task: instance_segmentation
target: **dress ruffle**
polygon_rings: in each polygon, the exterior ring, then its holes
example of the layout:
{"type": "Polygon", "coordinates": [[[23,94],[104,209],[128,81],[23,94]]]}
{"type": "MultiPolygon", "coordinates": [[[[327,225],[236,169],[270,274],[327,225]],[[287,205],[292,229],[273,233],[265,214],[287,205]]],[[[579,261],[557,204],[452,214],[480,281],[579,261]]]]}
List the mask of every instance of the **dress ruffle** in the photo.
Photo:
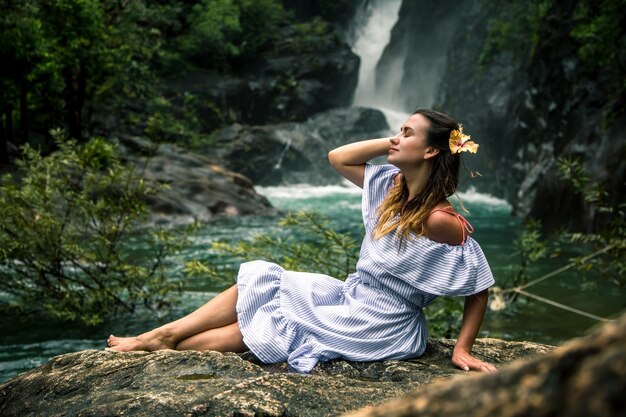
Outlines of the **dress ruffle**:
{"type": "Polygon", "coordinates": [[[377,220],[375,209],[381,204],[385,194],[375,190],[388,190],[393,184],[393,178],[399,173],[399,169],[391,165],[375,165],[367,164],[365,172],[365,183],[362,206],[366,234],[361,252],[367,252],[371,261],[387,276],[392,276],[405,282],[423,292],[439,296],[465,296],[474,294],[492,286],[495,282],[491,270],[479,244],[469,236],[463,245],[452,245],[436,242],[424,236],[413,236],[400,247],[396,233],[391,233],[375,240],[372,235],[377,220]]]}
{"type": "MultiPolygon", "coordinates": [[[[280,283],[285,270],[278,265],[263,261],[244,262],[240,267],[237,281],[238,289],[238,297],[236,307],[238,323],[246,345],[262,362],[269,363],[287,361],[295,350],[304,346],[305,337],[297,331],[284,315],[281,303],[281,289],[280,283]]],[[[308,372],[315,364],[310,367],[299,367],[298,371],[308,372]]]]}
{"type": "Polygon", "coordinates": [[[368,238],[367,244],[371,260],[387,274],[403,281],[423,292],[439,296],[465,296],[477,293],[493,285],[494,279],[485,257],[478,243],[470,237],[464,245],[451,245],[435,242],[425,237],[416,237],[409,243],[400,248],[394,234],[390,234],[379,239],[368,238]]]}
{"type": "Polygon", "coordinates": [[[345,282],[320,274],[286,271],[278,265],[262,261],[247,262],[241,265],[238,278],[237,316],[244,342],[261,361],[268,363],[287,361],[292,369],[299,372],[310,372],[318,362],[341,358],[357,361],[413,358],[421,355],[426,347],[427,331],[423,308],[439,295],[469,295],[480,291],[493,284],[493,277],[479,245],[470,237],[463,246],[453,246],[435,242],[423,236],[407,241],[400,251],[397,240],[392,233],[378,240],[371,239],[371,231],[375,224],[375,211],[382,201],[399,170],[392,166],[366,166],[362,207],[366,232],[356,270],[345,282]]]}

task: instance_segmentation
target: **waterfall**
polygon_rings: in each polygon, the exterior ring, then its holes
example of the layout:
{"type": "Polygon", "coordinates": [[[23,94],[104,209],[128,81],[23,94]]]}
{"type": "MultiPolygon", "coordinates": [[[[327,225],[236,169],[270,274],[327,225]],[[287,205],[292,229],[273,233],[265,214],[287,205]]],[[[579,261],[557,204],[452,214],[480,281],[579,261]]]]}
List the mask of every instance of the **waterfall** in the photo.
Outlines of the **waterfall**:
{"type": "Polygon", "coordinates": [[[401,59],[386,75],[387,79],[383,86],[377,86],[376,79],[376,67],[391,37],[391,31],[398,19],[398,15],[402,0],[369,0],[363,2],[355,17],[353,35],[352,49],[361,59],[358,83],[355,94],[353,105],[375,108],[383,111],[392,132],[396,133],[407,117],[407,113],[402,109],[401,100],[394,95],[398,88],[389,88],[393,85],[398,86],[403,76],[403,63],[401,59]]]}

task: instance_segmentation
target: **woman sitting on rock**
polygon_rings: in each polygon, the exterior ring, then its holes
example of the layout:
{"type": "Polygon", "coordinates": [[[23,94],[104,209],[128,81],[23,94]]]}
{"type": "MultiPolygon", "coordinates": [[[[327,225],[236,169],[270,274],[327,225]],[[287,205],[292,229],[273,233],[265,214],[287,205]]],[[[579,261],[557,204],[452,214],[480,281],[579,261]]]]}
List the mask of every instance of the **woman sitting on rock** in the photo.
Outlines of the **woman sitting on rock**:
{"type": "Polygon", "coordinates": [[[462,133],[462,127],[449,116],[430,110],[418,110],[408,118],[396,136],[357,142],[334,149],[328,155],[330,163],[340,174],[363,189],[362,206],[365,235],[355,273],[348,276],[345,282],[320,274],[286,271],[278,265],[261,261],[248,262],[241,265],[236,284],[187,316],[135,337],[122,338],[110,336],[107,344],[116,351],[173,349],[236,352],[250,350],[264,363],[287,362],[296,371],[309,373],[318,362],[340,358],[355,361],[416,358],[424,352],[427,342],[427,327],[422,308],[439,296],[465,296],[463,322],[451,361],[463,370],[495,371],[495,367],[472,356],[471,350],[483,318],[488,298],[488,289],[494,282],[489,266],[477,242],[468,235],[474,230],[465,219],[454,211],[447,200],[457,189],[461,151],[475,152],[478,146],[462,133]],[[373,165],[367,161],[386,154],[390,165],[373,165]]]}

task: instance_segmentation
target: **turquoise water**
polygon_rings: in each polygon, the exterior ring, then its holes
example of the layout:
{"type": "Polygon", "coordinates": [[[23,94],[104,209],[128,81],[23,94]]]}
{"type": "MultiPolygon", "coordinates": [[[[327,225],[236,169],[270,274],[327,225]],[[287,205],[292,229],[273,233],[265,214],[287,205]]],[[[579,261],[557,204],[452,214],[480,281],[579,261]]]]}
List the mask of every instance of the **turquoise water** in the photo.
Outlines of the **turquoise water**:
{"type": "MultiPolygon", "coordinates": [[[[60,326],[43,322],[16,323],[3,319],[0,325],[0,381],[47,362],[52,356],[85,349],[103,349],[107,334],[133,334],[188,312],[201,305],[235,280],[233,275],[218,283],[202,277],[188,279],[182,272],[183,261],[193,259],[217,259],[210,247],[213,242],[221,240],[235,240],[252,237],[258,233],[270,233],[278,230],[276,223],[278,218],[253,216],[237,219],[224,219],[204,225],[194,239],[192,246],[171,260],[171,278],[182,280],[186,289],[181,302],[167,317],[145,315],[94,328],[69,325],[60,326]]],[[[536,301],[522,298],[511,308],[497,312],[488,310],[479,337],[495,337],[510,340],[526,340],[552,344],[558,344],[573,337],[579,336],[598,323],[594,320],[536,301]]],[[[489,261],[498,285],[503,285],[515,270],[518,259],[515,254],[514,241],[521,231],[519,221],[510,216],[510,207],[504,201],[471,191],[459,195],[469,212],[466,216],[476,229],[474,237],[481,245],[489,261]]],[[[335,228],[358,237],[362,230],[360,214],[360,189],[347,185],[316,187],[307,185],[283,187],[259,187],[258,191],[267,196],[276,207],[283,210],[317,210],[330,218],[335,228]]],[[[625,307],[626,291],[602,280],[594,280],[595,286],[589,286],[589,280],[576,271],[570,270],[529,288],[531,292],[597,315],[610,318],[617,316],[625,307]]],[[[536,278],[568,263],[565,258],[544,260],[530,267],[530,274],[536,278]]]]}

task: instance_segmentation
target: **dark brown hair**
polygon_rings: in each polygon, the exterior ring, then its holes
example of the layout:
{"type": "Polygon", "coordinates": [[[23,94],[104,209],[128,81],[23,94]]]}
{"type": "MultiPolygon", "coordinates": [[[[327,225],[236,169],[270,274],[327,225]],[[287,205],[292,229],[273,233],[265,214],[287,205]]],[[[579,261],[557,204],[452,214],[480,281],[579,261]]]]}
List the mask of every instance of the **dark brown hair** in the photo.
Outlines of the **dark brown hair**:
{"type": "Polygon", "coordinates": [[[431,212],[439,202],[454,194],[458,186],[460,167],[460,154],[452,154],[449,145],[451,131],[460,129],[460,124],[449,116],[433,110],[419,109],[412,114],[420,114],[428,120],[429,126],[426,139],[428,145],[439,150],[438,154],[433,157],[433,167],[429,177],[424,187],[414,199],[407,201],[409,191],[404,178],[391,189],[377,211],[379,219],[374,232],[374,237],[379,238],[398,229],[400,239],[406,239],[411,232],[418,236],[426,234],[426,222],[431,212]]]}

